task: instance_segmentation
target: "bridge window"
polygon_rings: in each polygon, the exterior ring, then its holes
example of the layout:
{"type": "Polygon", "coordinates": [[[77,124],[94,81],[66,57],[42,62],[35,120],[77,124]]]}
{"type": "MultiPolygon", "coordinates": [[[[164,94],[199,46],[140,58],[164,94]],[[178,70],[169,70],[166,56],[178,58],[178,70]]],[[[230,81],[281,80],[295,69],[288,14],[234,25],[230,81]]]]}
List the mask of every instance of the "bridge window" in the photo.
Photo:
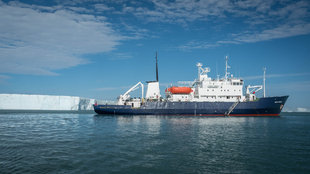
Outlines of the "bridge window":
{"type": "Polygon", "coordinates": [[[244,83],[240,82],[233,82],[232,86],[233,85],[242,85],[244,83]]]}

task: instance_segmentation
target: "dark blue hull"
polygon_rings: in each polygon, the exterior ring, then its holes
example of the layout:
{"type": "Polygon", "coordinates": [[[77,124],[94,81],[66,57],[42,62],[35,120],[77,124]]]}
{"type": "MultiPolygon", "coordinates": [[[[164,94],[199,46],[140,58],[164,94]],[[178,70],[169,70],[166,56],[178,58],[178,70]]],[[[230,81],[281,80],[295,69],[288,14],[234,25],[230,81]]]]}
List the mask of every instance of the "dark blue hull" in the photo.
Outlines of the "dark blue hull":
{"type": "MultiPolygon", "coordinates": [[[[146,102],[139,108],[132,108],[131,106],[117,105],[94,105],[94,109],[96,113],[101,114],[124,115],[182,115],[205,116],[226,116],[228,111],[235,102],[146,102]]],[[[230,116],[278,116],[280,113],[288,97],[289,96],[282,96],[280,97],[271,97],[261,98],[256,101],[241,102],[231,111],[230,116]]]]}

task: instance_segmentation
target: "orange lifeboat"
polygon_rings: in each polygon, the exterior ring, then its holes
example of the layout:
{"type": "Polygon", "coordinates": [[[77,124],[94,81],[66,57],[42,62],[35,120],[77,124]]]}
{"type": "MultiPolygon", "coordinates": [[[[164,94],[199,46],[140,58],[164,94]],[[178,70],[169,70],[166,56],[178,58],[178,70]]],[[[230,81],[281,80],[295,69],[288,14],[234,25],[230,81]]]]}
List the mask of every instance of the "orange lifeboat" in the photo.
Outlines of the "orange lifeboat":
{"type": "Polygon", "coordinates": [[[191,88],[187,87],[173,87],[175,86],[171,87],[167,89],[166,88],[166,92],[168,91],[173,94],[188,94],[192,92],[193,90],[191,88]]]}

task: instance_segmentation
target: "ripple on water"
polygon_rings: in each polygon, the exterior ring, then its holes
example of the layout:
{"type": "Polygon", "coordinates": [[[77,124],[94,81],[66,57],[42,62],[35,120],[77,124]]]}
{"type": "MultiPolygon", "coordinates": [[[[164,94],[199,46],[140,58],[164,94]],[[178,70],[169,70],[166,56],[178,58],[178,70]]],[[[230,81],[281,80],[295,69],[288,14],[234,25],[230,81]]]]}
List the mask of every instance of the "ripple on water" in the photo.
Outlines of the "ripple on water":
{"type": "Polygon", "coordinates": [[[285,116],[278,118],[262,117],[264,118],[206,117],[146,116],[101,116],[89,114],[24,114],[0,114],[0,173],[119,173],[260,173],[307,173],[310,169],[309,157],[310,153],[310,117],[305,116],[301,117],[285,116]]]}

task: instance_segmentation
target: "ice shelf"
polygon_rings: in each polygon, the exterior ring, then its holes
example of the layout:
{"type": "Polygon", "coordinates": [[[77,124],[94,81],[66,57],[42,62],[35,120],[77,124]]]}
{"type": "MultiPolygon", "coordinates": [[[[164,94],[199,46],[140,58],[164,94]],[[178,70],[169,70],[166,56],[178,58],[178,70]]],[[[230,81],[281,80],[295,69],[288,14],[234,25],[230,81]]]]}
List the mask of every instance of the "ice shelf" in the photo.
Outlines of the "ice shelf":
{"type": "Polygon", "coordinates": [[[72,96],[64,96],[42,95],[38,95],[18,94],[0,94],[0,110],[57,110],[72,111],[89,110],[93,110],[93,104],[95,103],[95,99],[90,99],[72,96]]]}

